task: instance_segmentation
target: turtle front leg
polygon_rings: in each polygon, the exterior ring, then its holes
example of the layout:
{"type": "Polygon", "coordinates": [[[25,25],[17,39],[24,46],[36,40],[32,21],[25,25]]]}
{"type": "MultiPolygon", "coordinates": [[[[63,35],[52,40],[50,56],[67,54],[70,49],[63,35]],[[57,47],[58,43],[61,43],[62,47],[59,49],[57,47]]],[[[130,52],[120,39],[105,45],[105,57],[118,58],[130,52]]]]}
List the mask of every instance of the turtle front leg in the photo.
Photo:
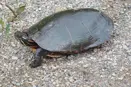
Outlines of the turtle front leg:
{"type": "Polygon", "coordinates": [[[41,65],[43,61],[43,57],[47,57],[46,56],[48,52],[45,50],[41,48],[37,48],[39,49],[36,49],[36,52],[32,61],[29,65],[31,68],[35,68],[41,65]]]}

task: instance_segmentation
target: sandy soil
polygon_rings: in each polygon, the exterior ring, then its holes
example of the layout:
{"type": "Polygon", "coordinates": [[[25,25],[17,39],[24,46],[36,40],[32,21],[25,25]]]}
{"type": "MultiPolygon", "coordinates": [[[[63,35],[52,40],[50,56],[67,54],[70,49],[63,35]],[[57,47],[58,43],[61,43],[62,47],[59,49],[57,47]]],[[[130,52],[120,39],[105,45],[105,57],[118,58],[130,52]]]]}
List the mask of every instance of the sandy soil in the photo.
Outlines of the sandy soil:
{"type": "MultiPolygon", "coordinates": [[[[9,38],[7,39],[4,34],[0,33],[0,87],[131,87],[131,5],[130,0],[17,0],[21,3],[27,3],[26,8],[24,12],[19,16],[19,20],[14,21],[11,25],[10,33],[9,34],[9,38]],[[15,40],[14,36],[14,32],[18,30],[22,30],[26,29],[41,19],[55,12],[65,9],[74,8],[74,9],[79,8],[88,8],[92,8],[99,9],[107,14],[113,19],[114,23],[114,37],[112,37],[110,43],[103,44],[102,48],[97,48],[93,49],[93,51],[82,54],[76,56],[72,56],[67,59],[62,58],[55,60],[48,60],[41,66],[32,70],[29,66],[28,68],[29,61],[33,55],[28,48],[23,46],[15,40]]],[[[0,5],[0,18],[8,19],[12,14],[9,9],[4,6],[0,5]]],[[[16,8],[17,6],[16,0],[6,0],[7,4],[12,6],[12,7],[16,8]]],[[[5,3],[5,0],[0,0],[1,3],[5,3]]]]}

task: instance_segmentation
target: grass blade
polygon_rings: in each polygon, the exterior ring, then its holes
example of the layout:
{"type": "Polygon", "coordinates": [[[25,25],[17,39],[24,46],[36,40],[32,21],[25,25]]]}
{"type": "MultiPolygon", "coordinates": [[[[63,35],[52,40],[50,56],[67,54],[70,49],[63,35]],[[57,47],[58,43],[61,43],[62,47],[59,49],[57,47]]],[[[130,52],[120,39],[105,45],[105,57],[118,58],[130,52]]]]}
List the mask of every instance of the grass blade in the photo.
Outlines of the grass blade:
{"type": "Polygon", "coordinates": [[[10,31],[10,25],[9,22],[6,26],[6,34],[8,37],[8,35],[10,31]]]}
{"type": "Polygon", "coordinates": [[[0,20],[0,24],[2,28],[3,31],[4,29],[4,22],[1,18],[0,20]]]}
{"type": "Polygon", "coordinates": [[[16,11],[17,15],[21,14],[25,9],[26,5],[23,5],[19,7],[16,11]]]}

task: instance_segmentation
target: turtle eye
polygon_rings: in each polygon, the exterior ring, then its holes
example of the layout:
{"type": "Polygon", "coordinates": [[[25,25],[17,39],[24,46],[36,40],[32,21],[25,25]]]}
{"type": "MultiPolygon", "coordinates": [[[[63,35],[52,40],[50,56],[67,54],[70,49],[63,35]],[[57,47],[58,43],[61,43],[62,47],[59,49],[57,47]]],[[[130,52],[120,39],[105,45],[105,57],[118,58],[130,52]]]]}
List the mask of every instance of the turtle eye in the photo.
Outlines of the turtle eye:
{"type": "Polygon", "coordinates": [[[27,40],[28,39],[28,35],[25,33],[23,33],[22,38],[23,39],[27,40]]]}

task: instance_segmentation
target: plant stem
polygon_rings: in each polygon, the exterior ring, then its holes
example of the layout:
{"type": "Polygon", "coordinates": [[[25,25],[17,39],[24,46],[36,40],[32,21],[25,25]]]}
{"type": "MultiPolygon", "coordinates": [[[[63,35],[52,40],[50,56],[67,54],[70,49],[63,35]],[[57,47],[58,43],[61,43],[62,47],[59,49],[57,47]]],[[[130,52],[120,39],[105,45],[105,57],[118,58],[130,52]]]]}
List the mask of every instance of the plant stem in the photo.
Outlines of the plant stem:
{"type": "Polygon", "coordinates": [[[9,10],[13,13],[15,19],[17,16],[17,14],[15,12],[9,5],[5,4],[6,7],[10,9],[9,10]]]}

